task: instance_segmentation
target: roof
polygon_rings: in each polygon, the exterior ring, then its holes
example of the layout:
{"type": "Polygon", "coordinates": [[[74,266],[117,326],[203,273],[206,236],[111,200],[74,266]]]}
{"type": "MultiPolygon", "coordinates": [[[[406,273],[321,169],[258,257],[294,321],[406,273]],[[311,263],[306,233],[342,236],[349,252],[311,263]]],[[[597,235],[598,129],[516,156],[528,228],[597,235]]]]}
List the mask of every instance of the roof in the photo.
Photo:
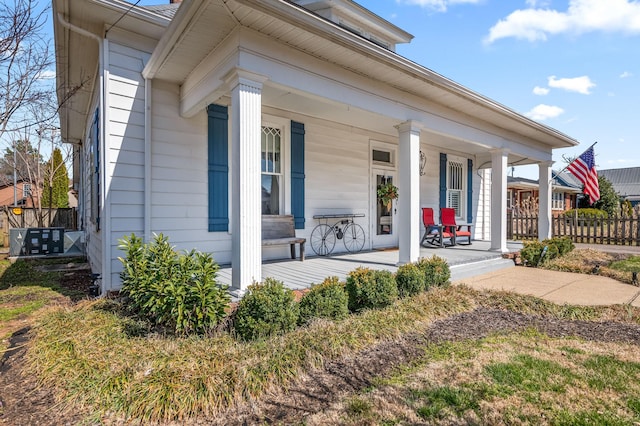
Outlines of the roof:
{"type": "Polygon", "coordinates": [[[610,169],[602,170],[598,170],[599,176],[603,176],[610,182],[617,193],[622,196],[640,196],[640,167],[632,167],[630,168],[610,169]]]}
{"type": "Polygon", "coordinates": [[[170,19],[173,19],[181,3],[169,3],[171,4],[151,5],[145,6],[141,6],[142,8],[160,15],[170,19]]]}
{"type": "MultiPolygon", "coordinates": [[[[54,0],[54,12],[60,19],[55,21],[57,69],[65,72],[58,72],[59,99],[63,99],[67,90],[87,78],[87,70],[94,70],[98,55],[95,39],[104,37],[104,30],[117,24],[117,28],[141,34],[150,39],[159,40],[143,72],[145,78],[162,80],[183,86],[189,77],[194,85],[198,77],[192,74],[238,28],[250,30],[252,34],[260,34],[325,63],[335,65],[374,85],[382,84],[412,99],[419,99],[429,105],[434,115],[447,114],[447,110],[463,114],[472,121],[480,121],[509,134],[503,139],[527,145],[534,149],[527,151],[536,154],[549,149],[576,146],[579,142],[560,131],[530,119],[509,108],[369,40],[290,0],[186,0],[182,3],[153,6],[134,6],[122,0],[54,0]],[[63,20],[92,34],[91,38],[66,29],[63,20]],[[83,51],[84,55],[71,55],[75,51],[83,51]]],[[[81,140],[93,90],[91,78],[88,83],[61,111],[61,123],[63,138],[68,141],[81,140]]],[[[208,100],[198,98],[198,102],[184,107],[181,113],[189,117],[202,109],[200,103],[208,100]]],[[[344,120],[337,108],[326,108],[327,119],[344,120]]],[[[271,89],[281,90],[275,81],[271,89]]],[[[467,148],[468,144],[462,143],[457,149],[467,148]]],[[[480,142],[476,149],[484,149],[480,142]]]]}
{"type": "MultiPolygon", "coordinates": [[[[578,182],[577,185],[574,177],[565,172],[560,172],[552,171],[552,176],[554,180],[552,186],[554,190],[561,190],[568,192],[578,193],[582,192],[582,186],[578,182]]],[[[539,189],[539,180],[530,179],[521,177],[507,176],[507,188],[524,189],[539,189]]]]}

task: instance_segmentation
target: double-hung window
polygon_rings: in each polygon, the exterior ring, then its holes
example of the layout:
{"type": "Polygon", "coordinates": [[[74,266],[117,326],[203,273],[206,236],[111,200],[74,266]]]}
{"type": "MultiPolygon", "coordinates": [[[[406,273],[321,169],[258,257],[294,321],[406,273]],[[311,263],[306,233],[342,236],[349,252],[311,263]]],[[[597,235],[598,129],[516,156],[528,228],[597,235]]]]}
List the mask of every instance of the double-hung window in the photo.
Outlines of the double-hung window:
{"type": "Polygon", "coordinates": [[[283,190],[283,152],[282,129],[274,127],[263,126],[261,134],[261,171],[262,201],[261,203],[263,215],[279,215],[282,210],[283,190]]]}
{"type": "Polygon", "coordinates": [[[462,218],[464,214],[464,208],[465,202],[464,198],[465,190],[465,184],[466,168],[463,160],[452,159],[447,162],[447,192],[446,197],[447,207],[455,209],[456,217],[462,218]]]}
{"type": "Polygon", "coordinates": [[[564,194],[563,192],[553,192],[552,195],[552,209],[555,210],[564,210],[564,203],[565,199],[564,194]]]}

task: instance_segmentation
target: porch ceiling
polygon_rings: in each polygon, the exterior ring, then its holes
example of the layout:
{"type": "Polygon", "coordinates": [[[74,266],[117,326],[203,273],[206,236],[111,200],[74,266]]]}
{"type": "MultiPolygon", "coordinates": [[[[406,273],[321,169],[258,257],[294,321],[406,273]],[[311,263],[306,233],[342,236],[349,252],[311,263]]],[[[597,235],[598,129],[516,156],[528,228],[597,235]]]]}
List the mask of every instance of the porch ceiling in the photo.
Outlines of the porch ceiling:
{"type": "Polygon", "coordinates": [[[551,128],[526,118],[503,106],[397,54],[374,44],[293,3],[282,0],[240,0],[216,1],[193,0],[182,5],[158,46],[145,70],[147,77],[156,78],[182,84],[193,70],[238,26],[243,26],[259,32],[298,50],[373,80],[372,83],[381,82],[410,94],[492,124],[553,148],[567,147],[577,145],[577,141],[551,128]]]}

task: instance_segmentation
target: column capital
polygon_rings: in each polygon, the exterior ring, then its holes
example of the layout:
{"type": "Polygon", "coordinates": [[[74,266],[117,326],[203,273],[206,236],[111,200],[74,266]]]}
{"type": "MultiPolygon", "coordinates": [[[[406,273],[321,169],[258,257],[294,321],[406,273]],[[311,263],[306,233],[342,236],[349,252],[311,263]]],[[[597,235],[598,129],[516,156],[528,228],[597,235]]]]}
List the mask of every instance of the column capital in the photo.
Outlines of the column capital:
{"type": "Polygon", "coordinates": [[[542,161],[538,162],[538,165],[540,168],[545,167],[552,167],[555,162],[555,161],[550,160],[548,161],[542,161]]]}
{"type": "Polygon", "coordinates": [[[262,89],[264,82],[268,80],[266,76],[236,67],[232,69],[226,74],[222,78],[230,90],[232,90],[239,85],[245,85],[260,90],[262,89]]]}
{"type": "Polygon", "coordinates": [[[417,132],[419,133],[424,127],[421,123],[413,120],[409,120],[394,126],[400,134],[401,133],[411,132],[415,133],[417,132]]]}
{"type": "Polygon", "coordinates": [[[508,155],[510,152],[510,150],[506,148],[493,148],[488,150],[492,155],[499,154],[504,155],[508,155]]]}

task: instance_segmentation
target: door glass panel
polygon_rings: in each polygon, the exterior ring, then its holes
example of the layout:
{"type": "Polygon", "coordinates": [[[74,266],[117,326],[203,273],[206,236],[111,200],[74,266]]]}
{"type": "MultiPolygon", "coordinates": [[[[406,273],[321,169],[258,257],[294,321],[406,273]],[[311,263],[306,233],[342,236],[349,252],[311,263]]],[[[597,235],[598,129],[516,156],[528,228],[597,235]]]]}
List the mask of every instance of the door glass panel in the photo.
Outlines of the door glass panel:
{"type": "MultiPolygon", "coordinates": [[[[393,202],[391,201],[384,205],[379,197],[377,197],[376,208],[376,235],[388,235],[393,233],[393,217],[392,213],[393,207],[393,202]]],[[[393,183],[393,176],[376,175],[376,188],[378,188],[382,185],[389,183],[393,183]]]]}

